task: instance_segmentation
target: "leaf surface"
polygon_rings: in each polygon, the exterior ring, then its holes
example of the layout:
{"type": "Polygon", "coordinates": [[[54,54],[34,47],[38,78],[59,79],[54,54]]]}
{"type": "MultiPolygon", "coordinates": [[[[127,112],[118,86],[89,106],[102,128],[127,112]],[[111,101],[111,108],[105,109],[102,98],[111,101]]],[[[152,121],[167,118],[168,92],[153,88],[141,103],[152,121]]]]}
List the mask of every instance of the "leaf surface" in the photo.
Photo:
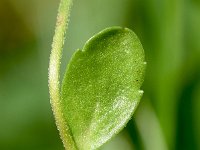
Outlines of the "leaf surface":
{"type": "Polygon", "coordinates": [[[145,66],[144,57],[144,52],[141,44],[134,32],[126,28],[114,27],[104,30],[93,37],[86,43],[82,50],[76,51],[68,65],[62,85],[61,100],[61,110],[65,121],[69,128],[74,141],[78,149],[83,150],[97,149],[98,148],[121,130],[130,119],[138,104],[143,93],[140,89],[143,79],[145,66]]]}

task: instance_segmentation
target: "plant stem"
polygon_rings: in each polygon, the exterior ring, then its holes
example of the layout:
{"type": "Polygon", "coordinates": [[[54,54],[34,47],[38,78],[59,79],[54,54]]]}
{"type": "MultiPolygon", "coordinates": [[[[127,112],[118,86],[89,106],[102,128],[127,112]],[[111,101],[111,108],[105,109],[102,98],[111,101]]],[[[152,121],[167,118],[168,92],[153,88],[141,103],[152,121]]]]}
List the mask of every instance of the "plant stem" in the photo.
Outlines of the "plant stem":
{"type": "Polygon", "coordinates": [[[70,9],[72,5],[72,0],[60,0],[60,5],[58,11],[57,21],[56,25],[55,34],[53,40],[52,48],[50,57],[49,70],[49,82],[50,100],[52,108],[55,118],[57,127],[59,131],[61,139],[62,139],[65,149],[72,150],[76,150],[75,142],[74,141],[72,136],[71,135],[70,130],[65,120],[61,111],[61,102],[60,81],[60,68],[62,52],[65,39],[65,34],[67,29],[68,21],[69,21],[70,9]]]}

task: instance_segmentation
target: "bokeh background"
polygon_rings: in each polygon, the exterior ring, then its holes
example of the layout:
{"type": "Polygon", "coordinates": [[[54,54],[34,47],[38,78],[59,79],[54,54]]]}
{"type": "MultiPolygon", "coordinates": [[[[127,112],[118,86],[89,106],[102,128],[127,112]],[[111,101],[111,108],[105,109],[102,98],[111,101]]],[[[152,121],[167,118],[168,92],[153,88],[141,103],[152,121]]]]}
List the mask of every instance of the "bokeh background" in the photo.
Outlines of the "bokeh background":
{"type": "MultiPolygon", "coordinates": [[[[143,88],[145,92],[140,104],[133,118],[122,132],[100,149],[105,150],[200,150],[200,0],[74,0],[68,32],[63,57],[61,74],[63,75],[64,70],[75,49],[82,48],[85,42],[93,35],[103,29],[110,26],[118,26],[127,27],[135,31],[141,40],[145,50],[146,55],[147,67],[145,80],[143,88]]],[[[0,0],[0,150],[64,150],[55,125],[49,101],[48,87],[47,78],[49,57],[56,19],[57,11],[59,0],[0,0]]]]}

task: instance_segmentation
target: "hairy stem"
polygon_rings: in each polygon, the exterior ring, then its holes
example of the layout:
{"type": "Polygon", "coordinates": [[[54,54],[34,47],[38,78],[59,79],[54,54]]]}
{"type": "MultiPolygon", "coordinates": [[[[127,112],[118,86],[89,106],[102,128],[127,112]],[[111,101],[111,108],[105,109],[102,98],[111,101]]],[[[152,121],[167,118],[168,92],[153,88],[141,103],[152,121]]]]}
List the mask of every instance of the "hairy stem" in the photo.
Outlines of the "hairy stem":
{"type": "Polygon", "coordinates": [[[60,83],[60,68],[62,52],[65,39],[65,34],[66,32],[69,19],[71,4],[72,6],[72,0],[60,0],[60,5],[58,11],[57,21],[56,25],[55,34],[53,40],[52,48],[50,57],[49,70],[49,86],[50,96],[52,108],[55,118],[57,127],[59,131],[61,139],[62,139],[65,149],[72,150],[76,150],[76,146],[70,132],[69,127],[68,127],[66,122],[63,118],[61,110],[61,106],[60,101],[61,103],[60,83]]]}

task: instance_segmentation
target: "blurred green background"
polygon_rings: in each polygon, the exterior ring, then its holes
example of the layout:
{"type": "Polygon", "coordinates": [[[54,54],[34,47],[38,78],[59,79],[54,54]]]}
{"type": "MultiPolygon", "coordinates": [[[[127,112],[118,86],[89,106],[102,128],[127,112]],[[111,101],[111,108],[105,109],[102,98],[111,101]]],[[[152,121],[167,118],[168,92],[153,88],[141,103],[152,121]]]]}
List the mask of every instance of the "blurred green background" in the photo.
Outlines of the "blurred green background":
{"type": "MultiPolygon", "coordinates": [[[[81,48],[90,37],[101,30],[107,27],[116,25],[130,28],[135,31],[141,40],[145,50],[147,65],[146,76],[143,88],[145,92],[141,102],[133,118],[122,132],[100,149],[105,150],[200,150],[200,0],[74,0],[64,53],[63,56],[62,75],[67,64],[75,49],[81,48]]],[[[49,57],[59,1],[60,0],[0,0],[0,150],[64,150],[55,125],[49,101],[48,87],[47,78],[49,57]]]]}

